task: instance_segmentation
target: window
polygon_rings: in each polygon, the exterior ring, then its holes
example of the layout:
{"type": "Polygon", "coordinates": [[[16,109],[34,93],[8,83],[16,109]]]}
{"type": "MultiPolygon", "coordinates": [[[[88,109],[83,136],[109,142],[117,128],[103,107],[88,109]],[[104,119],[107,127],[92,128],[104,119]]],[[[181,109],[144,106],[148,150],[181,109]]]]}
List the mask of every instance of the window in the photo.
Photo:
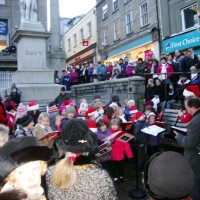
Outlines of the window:
{"type": "Polygon", "coordinates": [[[181,10],[182,23],[182,27],[183,31],[184,31],[191,28],[198,26],[198,17],[196,12],[191,9],[193,5],[194,6],[197,6],[197,4],[194,4],[181,10]]]}
{"type": "Polygon", "coordinates": [[[115,21],[114,24],[114,40],[116,40],[120,39],[120,23],[119,19],[115,21]]]}
{"type": "Polygon", "coordinates": [[[113,0],[113,12],[117,10],[119,8],[118,4],[118,0],[113,0]]]}
{"type": "Polygon", "coordinates": [[[103,40],[102,45],[104,45],[104,46],[108,44],[108,27],[105,27],[103,30],[103,38],[102,42],[103,40]]]}
{"type": "Polygon", "coordinates": [[[71,48],[71,41],[72,40],[68,39],[68,49],[70,52],[71,48]]]}
{"type": "Polygon", "coordinates": [[[75,33],[73,36],[74,43],[74,47],[78,46],[77,45],[77,38],[75,33]]]}
{"type": "Polygon", "coordinates": [[[92,30],[91,23],[90,21],[87,25],[88,33],[88,38],[92,36],[92,30]]]}
{"type": "Polygon", "coordinates": [[[5,0],[0,0],[0,4],[5,5],[5,0]]]}
{"type": "Polygon", "coordinates": [[[133,32],[133,20],[132,13],[130,12],[126,14],[126,34],[128,34],[132,32],[133,32]]]}
{"type": "Polygon", "coordinates": [[[108,16],[108,7],[106,3],[102,8],[102,15],[103,19],[107,18],[108,16]]]}
{"type": "Polygon", "coordinates": [[[83,29],[80,29],[80,41],[81,43],[84,39],[83,29]]]}
{"type": "Polygon", "coordinates": [[[148,24],[148,8],[147,1],[146,1],[140,5],[140,20],[141,26],[146,26],[144,25],[148,24]]]}

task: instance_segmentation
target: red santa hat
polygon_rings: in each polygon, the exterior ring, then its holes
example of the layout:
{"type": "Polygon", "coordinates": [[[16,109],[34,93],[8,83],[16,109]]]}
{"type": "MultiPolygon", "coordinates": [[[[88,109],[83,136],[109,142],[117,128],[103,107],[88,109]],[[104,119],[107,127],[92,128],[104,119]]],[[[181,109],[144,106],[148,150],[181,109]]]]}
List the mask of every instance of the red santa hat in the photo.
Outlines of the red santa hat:
{"type": "Polygon", "coordinates": [[[97,110],[93,108],[89,108],[87,112],[86,113],[86,117],[88,117],[88,118],[93,115],[98,116],[98,114],[97,110]]]}
{"type": "Polygon", "coordinates": [[[135,106],[131,106],[130,110],[130,114],[134,114],[138,112],[137,108],[135,106]]]}
{"type": "Polygon", "coordinates": [[[144,118],[144,113],[142,112],[137,112],[136,115],[136,121],[141,120],[145,119],[144,118]]]}
{"type": "Polygon", "coordinates": [[[69,106],[74,106],[73,100],[71,99],[64,101],[64,105],[69,106]]]}
{"type": "Polygon", "coordinates": [[[87,120],[87,124],[90,130],[95,133],[97,132],[97,129],[95,121],[89,120],[87,120]]]}
{"type": "Polygon", "coordinates": [[[185,97],[192,96],[200,97],[199,96],[199,86],[197,85],[190,85],[192,86],[188,86],[184,89],[183,94],[185,97]]]}
{"type": "Polygon", "coordinates": [[[132,99],[128,101],[127,104],[131,103],[131,104],[135,105],[135,101],[132,99]]]}
{"type": "Polygon", "coordinates": [[[27,107],[27,111],[39,110],[39,105],[36,101],[32,101],[28,103],[27,107]]]}

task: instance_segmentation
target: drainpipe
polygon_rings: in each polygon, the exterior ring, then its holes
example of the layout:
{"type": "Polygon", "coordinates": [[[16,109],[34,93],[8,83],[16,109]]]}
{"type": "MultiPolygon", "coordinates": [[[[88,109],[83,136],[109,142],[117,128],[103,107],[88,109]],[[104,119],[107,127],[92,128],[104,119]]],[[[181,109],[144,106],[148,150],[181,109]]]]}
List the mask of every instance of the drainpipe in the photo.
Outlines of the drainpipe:
{"type": "Polygon", "coordinates": [[[156,8],[157,22],[158,25],[157,26],[158,39],[159,45],[159,53],[161,56],[161,33],[160,28],[159,13],[158,0],[156,0],[156,8]]]}

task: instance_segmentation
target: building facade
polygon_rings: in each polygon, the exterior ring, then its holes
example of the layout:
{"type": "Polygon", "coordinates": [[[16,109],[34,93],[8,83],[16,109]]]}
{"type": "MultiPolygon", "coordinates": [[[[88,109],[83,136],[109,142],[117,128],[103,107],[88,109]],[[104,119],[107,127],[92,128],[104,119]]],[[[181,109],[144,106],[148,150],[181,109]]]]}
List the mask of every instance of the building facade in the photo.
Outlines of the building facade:
{"type": "MultiPolygon", "coordinates": [[[[20,24],[20,14],[19,1],[17,0],[0,0],[0,50],[1,50],[8,46],[12,43],[11,38],[15,31],[15,30],[19,28],[20,24]]],[[[47,0],[42,0],[44,1],[38,1],[38,7],[39,9],[37,11],[38,15],[38,19],[42,24],[44,27],[46,31],[47,29],[47,0]]]]}
{"type": "Polygon", "coordinates": [[[98,49],[101,57],[100,58],[101,60],[112,61],[118,60],[121,58],[127,57],[132,60],[136,60],[139,58],[143,58],[143,59],[152,57],[159,58],[160,54],[159,37],[159,20],[158,10],[159,2],[156,0],[97,0],[97,6],[96,4],[97,14],[97,19],[98,45],[98,49]]]}
{"type": "Polygon", "coordinates": [[[79,65],[87,63],[96,63],[96,58],[97,54],[96,51],[97,43],[96,12],[96,8],[93,8],[80,20],[71,28],[65,33],[64,38],[65,53],[66,55],[66,61],[68,65],[79,65]]]}
{"type": "Polygon", "coordinates": [[[191,47],[193,47],[196,54],[200,54],[200,32],[197,30],[199,26],[199,19],[197,13],[191,8],[194,7],[200,7],[200,0],[160,0],[161,23],[162,37],[163,41],[162,42],[162,51],[164,54],[167,53],[174,52],[177,50],[183,50],[183,51],[191,47]]]}

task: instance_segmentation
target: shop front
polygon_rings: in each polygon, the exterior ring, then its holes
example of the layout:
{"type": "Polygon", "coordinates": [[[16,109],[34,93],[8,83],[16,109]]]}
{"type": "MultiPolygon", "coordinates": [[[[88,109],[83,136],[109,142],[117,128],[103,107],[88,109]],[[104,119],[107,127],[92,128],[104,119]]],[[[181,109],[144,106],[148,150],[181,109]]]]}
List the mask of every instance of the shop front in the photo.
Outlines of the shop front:
{"type": "Polygon", "coordinates": [[[196,54],[200,54],[200,32],[198,30],[194,30],[194,31],[189,32],[179,35],[169,38],[165,40],[163,40],[162,45],[162,53],[164,54],[168,53],[172,53],[176,51],[176,50],[180,50],[183,51],[189,48],[193,47],[196,54]]]}
{"type": "Polygon", "coordinates": [[[155,42],[152,41],[152,34],[148,34],[148,35],[142,37],[127,44],[123,45],[116,49],[107,53],[107,60],[106,58],[105,62],[110,62],[117,61],[121,58],[128,57],[129,60],[137,61],[138,58],[148,59],[151,58],[159,58],[159,45],[157,41],[155,42]]]}
{"type": "Polygon", "coordinates": [[[96,63],[96,45],[93,45],[93,46],[89,48],[91,49],[85,49],[85,50],[78,53],[73,56],[70,57],[66,59],[67,66],[68,65],[83,65],[91,63],[96,63]]]}

